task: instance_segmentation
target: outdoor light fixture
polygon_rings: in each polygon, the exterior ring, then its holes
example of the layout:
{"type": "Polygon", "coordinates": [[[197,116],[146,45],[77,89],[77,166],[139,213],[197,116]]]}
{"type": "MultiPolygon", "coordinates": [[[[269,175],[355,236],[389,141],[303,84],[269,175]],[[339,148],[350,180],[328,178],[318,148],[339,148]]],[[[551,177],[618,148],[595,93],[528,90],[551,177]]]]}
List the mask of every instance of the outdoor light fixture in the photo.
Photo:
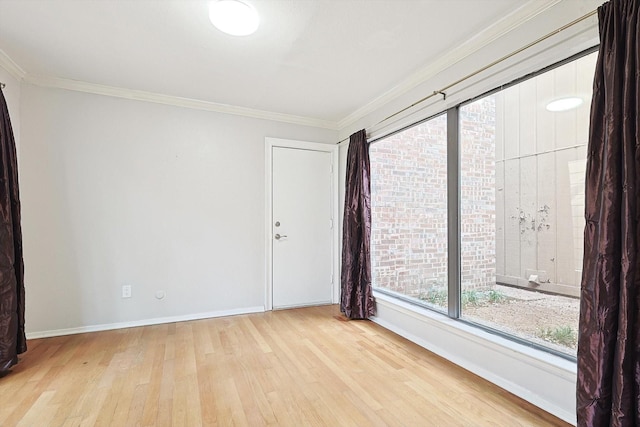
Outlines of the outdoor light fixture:
{"type": "Polygon", "coordinates": [[[218,0],[209,3],[209,17],[213,25],[221,31],[234,36],[243,36],[252,34],[257,30],[259,23],[259,18],[257,12],[252,6],[237,0],[218,0]]]}
{"type": "Polygon", "coordinates": [[[564,98],[557,99],[548,103],[546,107],[547,110],[553,112],[558,112],[570,110],[579,106],[583,103],[582,98],[576,97],[568,97],[564,98]]]}

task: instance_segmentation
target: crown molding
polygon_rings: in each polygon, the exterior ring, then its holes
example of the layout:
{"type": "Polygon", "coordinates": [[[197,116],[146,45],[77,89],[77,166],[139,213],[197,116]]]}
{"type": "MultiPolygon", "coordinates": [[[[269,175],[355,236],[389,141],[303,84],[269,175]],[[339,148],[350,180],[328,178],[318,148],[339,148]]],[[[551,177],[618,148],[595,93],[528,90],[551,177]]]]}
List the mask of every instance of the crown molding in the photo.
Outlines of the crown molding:
{"type": "Polygon", "coordinates": [[[0,49],[0,67],[5,68],[14,78],[37,86],[62,89],[128,99],[241,116],[339,131],[344,129],[388,103],[420,85],[452,66],[529,21],[563,0],[530,0],[521,7],[442,56],[433,61],[430,65],[419,70],[391,89],[337,122],[230,105],[145,91],[102,85],[93,83],[49,76],[36,76],[28,74],[4,52],[0,49]]]}
{"type": "Polygon", "coordinates": [[[13,77],[19,81],[23,80],[27,73],[7,55],[4,51],[0,49],[0,67],[4,69],[13,77]]]}
{"type": "Polygon", "coordinates": [[[333,130],[338,130],[337,123],[313,118],[273,112],[194,99],[180,97],[157,93],[103,85],[81,81],[47,76],[35,76],[27,74],[24,78],[25,82],[37,86],[69,90],[119,98],[149,102],[192,109],[216,112],[266,120],[333,130]]]}
{"type": "Polygon", "coordinates": [[[521,7],[472,37],[444,55],[439,57],[427,66],[414,73],[402,82],[364,106],[356,110],[338,122],[338,128],[342,130],[388,103],[420,85],[464,59],[472,55],[481,49],[514,30],[562,1],[563,0],[530,0],[521,7]]]}

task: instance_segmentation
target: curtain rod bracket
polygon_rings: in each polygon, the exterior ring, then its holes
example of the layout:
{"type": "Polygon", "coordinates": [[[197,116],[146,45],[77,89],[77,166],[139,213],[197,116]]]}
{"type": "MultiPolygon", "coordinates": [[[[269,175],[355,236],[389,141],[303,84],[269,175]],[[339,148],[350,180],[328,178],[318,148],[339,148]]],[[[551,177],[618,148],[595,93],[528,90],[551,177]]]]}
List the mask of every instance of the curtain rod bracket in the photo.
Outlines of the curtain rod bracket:
{"type": "Polygon", "coordinates": [[[6,86],[6,84],[1,82],[0,83],[0,89],[4,89],[6,86]]]}
{"type": "Polygon", "coordinates": [[[441,91],[435,91],[434,90],[433,95],[435,95],[439,94],[443,96],[443,101],[444,99],[445,101],[447,96],[445,92],[441,91]]]}

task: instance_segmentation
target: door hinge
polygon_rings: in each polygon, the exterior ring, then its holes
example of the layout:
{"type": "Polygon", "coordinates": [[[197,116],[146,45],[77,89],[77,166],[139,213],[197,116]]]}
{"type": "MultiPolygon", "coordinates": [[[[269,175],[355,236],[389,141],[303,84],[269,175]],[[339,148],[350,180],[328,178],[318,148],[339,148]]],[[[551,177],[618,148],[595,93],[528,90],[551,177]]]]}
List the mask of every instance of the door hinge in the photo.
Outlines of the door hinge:
{"type": "Polygon", "coordinates": [[[335,283],[334,282],[334,276],[332,273],[331,278],[331,284],[335,283]]]}
{"type": "Polygon", "coordinates": [[[330,172],[333,173],[333,164],[330,164],[330,172]]]}
{"type": "Polygon", "coordinates": [[[333,219],[330,219],[329,221],[330,229],[333,229],[333,219]]]}

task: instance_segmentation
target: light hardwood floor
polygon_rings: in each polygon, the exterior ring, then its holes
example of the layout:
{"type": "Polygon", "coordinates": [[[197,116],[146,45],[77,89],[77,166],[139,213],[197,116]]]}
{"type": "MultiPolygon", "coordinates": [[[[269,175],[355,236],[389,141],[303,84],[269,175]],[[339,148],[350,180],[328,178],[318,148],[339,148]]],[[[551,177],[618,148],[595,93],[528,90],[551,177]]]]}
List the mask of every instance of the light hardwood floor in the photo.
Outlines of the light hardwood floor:
{"type": "Polygon", "coordinates": [[[336,306],[324,306],[118,330],[29,341],[29,350],[10,374],[0,380],[0,426],[189,426],[212,425],[267,426],[567,426],[563,422],[470,373],[371,322],[343,320],[336,306]]]}

